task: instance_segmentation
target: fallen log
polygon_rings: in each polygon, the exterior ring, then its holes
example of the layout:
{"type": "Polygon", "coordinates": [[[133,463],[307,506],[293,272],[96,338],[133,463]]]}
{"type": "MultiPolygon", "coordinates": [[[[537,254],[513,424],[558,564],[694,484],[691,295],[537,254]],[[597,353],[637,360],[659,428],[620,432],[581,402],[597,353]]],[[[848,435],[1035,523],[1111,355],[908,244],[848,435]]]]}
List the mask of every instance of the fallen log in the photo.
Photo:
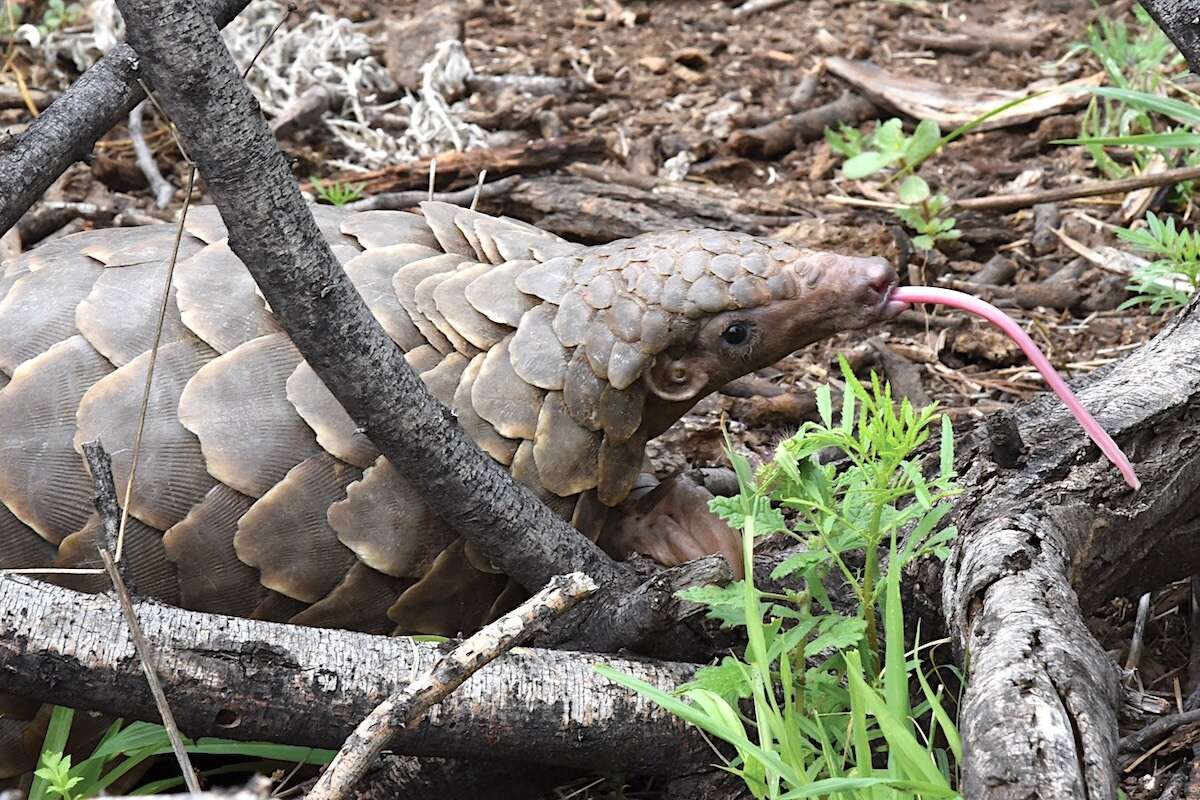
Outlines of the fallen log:
{"type": "Polygon", "coordinates": [[[732,202],[681,187],[664,186],[651,190],[627,184],[606,182],[570,175],[553,175],[524,180],[510,192],[494,202],[506,213],[531,222],[546,230],[577,241],[600,243],[653,231],[695,228],[712,228],[760,233],[795,222],[802,217],[795,215],[771,215],[746,213],[734,210],[732,202]]]}
{"type": "Polygon", "coordinates": [[[433,162],[437,161],[435,175],[438,185],[444,188],[474,182],[484,169],[494,179],[507,175],[552,168],[587,157],[597,157],[605,152],[604,138],[597,134],[571,134],[562,137],[534,140],[522,144],[504,147],[446,152],[430,158],[392,165],[368,172],[348,171],[338,175],[333,179],[365,184],[365,191],[370,194],[425,187],[428,183],[433,162]]]}
{"type": "MultiPolygon", "coordinates": [[[[444,653],[441,647],[408,639],[302,627],[191,612],[150,602],[137,602],[136,610],[147,638],[156,644],[159,676],[181,730],[189,737],[208,736],[336,748],[379,702],[434,666],[444,653]]],[[[645,699],[602,678],[592,667],[603,663],[669,690],[692,678],[693,665],[629,660],[569,652],[525,648],[516,650],[480,670],[415,725],[398,730],[390,748],[409,755],[444,756],[544,764],[604,771],[673,775],[713,761],[713,753],[695,730],[645,699]]],[[[157,712],[121,613],[109,597],[84,594],[11,575],[0,580],[0,683],[6,690],[45,702],[65,703],[130,719],[157,720],[157,712]]]]}
{"type": "Polygon", "coordinates": [[[968,684],[959,725],[966,745],[962,792],[971,798],[1010,798],[1034,796],[1112,798],[1116,793],[1118,668],[1086,629],[1083,613],[1119,594],[1139,593],[1200,571],[1200,512],[1193,500],[1200,488],[1200,452],[1193,435],[1200,406],[1200,370],[1193,357],[1200,344],[1200,304],[1193,302],[1155,339],[1079,392],[1082,400],[1135,457],[1144,488],[1133,495],[1051,397],[1041,398],[1012,415],[1021,443],[1016,468],[1004,468],[991,459],[987,431],[980,425],[959,446],[965,493],[956,506],[957,539],[945,567],[942,595],[944,615],[963,652],[968,684]]]}

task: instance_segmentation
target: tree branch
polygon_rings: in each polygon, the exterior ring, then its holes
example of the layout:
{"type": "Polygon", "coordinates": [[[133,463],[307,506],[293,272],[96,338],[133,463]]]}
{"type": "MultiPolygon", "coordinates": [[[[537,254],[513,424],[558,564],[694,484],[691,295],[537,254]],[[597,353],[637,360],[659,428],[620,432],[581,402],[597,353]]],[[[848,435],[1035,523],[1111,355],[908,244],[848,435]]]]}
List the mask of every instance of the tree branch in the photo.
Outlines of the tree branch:
{"type": "Polygon", "coordinates": [[[125,18],[129,39],[141,57],[143,69],[178,128],[185,147],[196,163],[228,227],[230,246],[251,272],[278,319],[316,373],[372,441],[404,477],[440,500],[435,509],[452,527],[473,542],[486,557],[532,592],[542,587],[555,575],[582,570],[605,588],[634,585],[633,575],[558,517],[527,490],[516,486],[502,467],[484,455],[457,425],[448,409],[433,398],[370,313],[317,228],[275,140],[212,23],[186,0],[123,0],[118,4],[125,18]]]}
{"type": "MultiPolygon", "coordinates": [[[[158,673],[179,727],[187,735],[270,741],[335,749],[379,702],[431,668],[444,654],[440,647],[411,640],[202,614],[148,602],[134,603],[146,637],[156,645],[158,673]]],[[[405,754],[546,764],[591,770],[670,775],[712,762],[713,753],[695,730],[646,699],[602,679],[593,666],[603,663],[669,691],[693,677],[694,665],[628,660],[571,652],[522,648],[509,653],[478,672],[416,724],[400,730],[391,748],[405,754]]],[[[0,579],[0,683],[5,690],[40,701],[72,704],[122,717],[157,721],[157,712],[120,612],[110,598],[75,592],[17,576],[0,579]]]]}
{"type": "MultiPolygon", "coordinates": [[[[96,141],[127,116],[131,109],[146,97],[138,81],[138,57],[128,44],[121,44],[110,51],[30,124],[11,146],[0,153],[0,234],[7,232],[29,208],[71,164],[88,158],[96,141]]],[[[205,10],[212,14],[220,27],[225,27],[246,5],[248,0],[206,0],[205,10]]]]}
{"type": "Polygon", "coordinates": [[[1191,71],[1200,75],[1200,25],[1196,24],[1200,16],[1200,0],[1138,0],[1142,6],[1162,29],[1185,57],[1191,71]]]}
{"type": "Polygon", "coordinates": [[[548,586],[517,608],[481,629],[456,647],[427,672],[380,703],[354,730],[308,795],[306,800],[341,800],[375,762],[383,750],[402,728],[407,727],[460,686],[473,674],[523,641],[539,626],[559,615],[596,590],[595,583],[581,572],[555,578],[548,586]]]}

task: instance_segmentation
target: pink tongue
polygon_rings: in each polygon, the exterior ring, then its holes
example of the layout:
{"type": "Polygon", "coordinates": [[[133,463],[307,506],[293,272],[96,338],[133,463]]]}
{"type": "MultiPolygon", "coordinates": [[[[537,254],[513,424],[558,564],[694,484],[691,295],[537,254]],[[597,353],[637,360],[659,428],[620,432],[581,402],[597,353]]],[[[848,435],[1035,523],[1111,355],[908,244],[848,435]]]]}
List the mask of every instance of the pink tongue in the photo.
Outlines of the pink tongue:
{"type": "Polygon", "coordinates": [[[1003,312],[986,302],[968,294],[945,289],[925,287],[899,287],[891,293],[890,300],[907,303],[932,303],[961,309],[980,316],[994,324],[1019,346],[1042,375],[1047,383],[1070,410],[1088,435],[1099,447],[1106,457],[1118,468],[1128,485],[1135,489],[1140,488],[1140,482],[1127,458],[1116,443],[1083,406],[1026,332],[1003,312]]]}

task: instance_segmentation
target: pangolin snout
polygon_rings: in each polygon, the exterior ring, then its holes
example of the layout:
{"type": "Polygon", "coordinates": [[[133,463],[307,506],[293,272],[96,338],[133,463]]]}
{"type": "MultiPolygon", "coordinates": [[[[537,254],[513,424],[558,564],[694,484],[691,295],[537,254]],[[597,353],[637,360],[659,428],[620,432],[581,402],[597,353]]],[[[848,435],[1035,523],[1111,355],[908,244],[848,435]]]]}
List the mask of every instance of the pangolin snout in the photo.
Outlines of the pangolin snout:
{"type": "Polygon", "coordinates": [[[879,319],[890,319],[908,307],[906,303],[891,300],[891,294],[898,284],[897,272],[887,260],[877,257],[855,257],[848,259],[854,296],[862,299],[863,305],[875,313],[879,319]]]}

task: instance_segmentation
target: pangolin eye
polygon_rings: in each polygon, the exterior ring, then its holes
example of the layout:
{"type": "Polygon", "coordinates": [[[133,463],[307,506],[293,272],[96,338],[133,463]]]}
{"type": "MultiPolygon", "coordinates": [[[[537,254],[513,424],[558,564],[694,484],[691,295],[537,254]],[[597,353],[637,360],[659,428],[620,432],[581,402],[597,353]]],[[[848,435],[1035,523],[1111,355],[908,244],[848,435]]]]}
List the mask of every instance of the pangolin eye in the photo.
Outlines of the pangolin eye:
{"type": "Polygon", "coordinates": [[[751,332],[751,327],[749,323],[743,322],[735,322],[727,327],[721,334],[720,337],[724,343],[733,346],[740,346],[745,344],[750,340],[751,332]]]}

